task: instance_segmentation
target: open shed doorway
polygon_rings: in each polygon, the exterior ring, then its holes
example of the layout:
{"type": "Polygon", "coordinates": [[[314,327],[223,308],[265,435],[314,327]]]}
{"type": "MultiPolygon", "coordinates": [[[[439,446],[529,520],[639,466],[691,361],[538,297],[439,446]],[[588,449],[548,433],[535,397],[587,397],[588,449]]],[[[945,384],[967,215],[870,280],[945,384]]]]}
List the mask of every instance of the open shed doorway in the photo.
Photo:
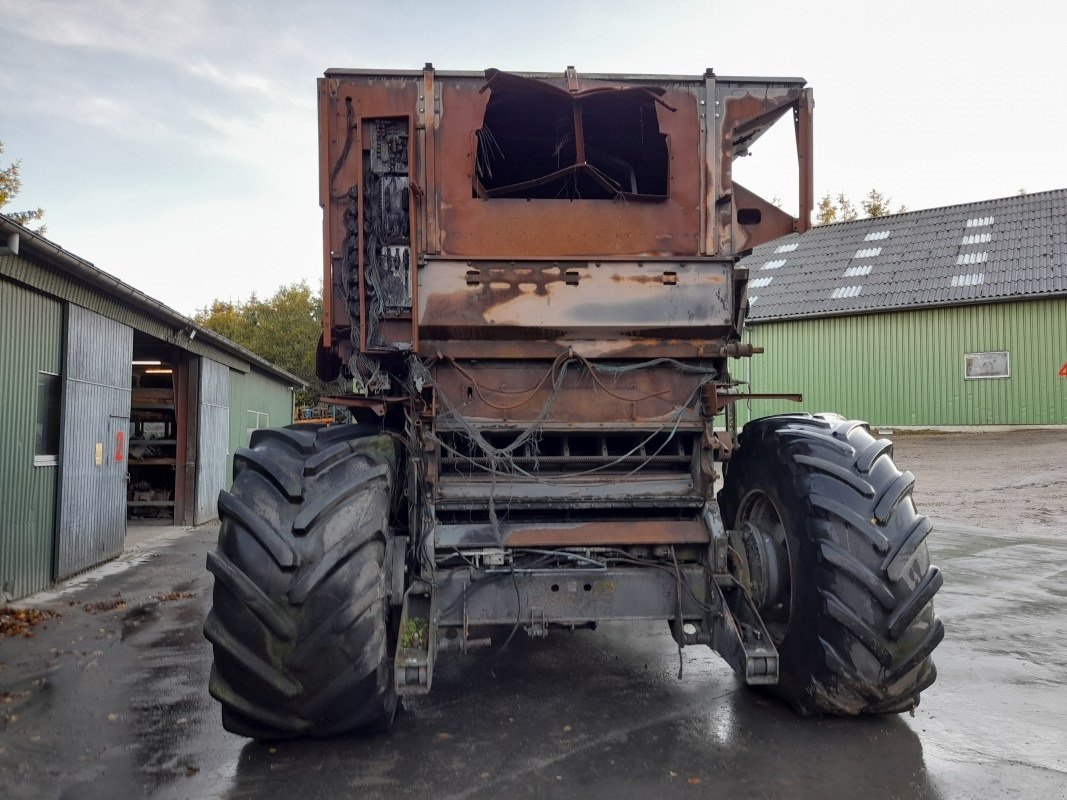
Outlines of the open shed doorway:
{"type": "Polygon", "coordinates": [[[189,475],[194,474],[196,458],[196,438],[189,422],[195,427],[195,414],[190,415],[190,396],[195,410],[198,358],[162,340],[137,332],[134,338],[132,364],[132,388],[129,436],[127,503],[127,521],[130,526],[185,525],[191,511],[187,488],[191,489],[189,475]]]}

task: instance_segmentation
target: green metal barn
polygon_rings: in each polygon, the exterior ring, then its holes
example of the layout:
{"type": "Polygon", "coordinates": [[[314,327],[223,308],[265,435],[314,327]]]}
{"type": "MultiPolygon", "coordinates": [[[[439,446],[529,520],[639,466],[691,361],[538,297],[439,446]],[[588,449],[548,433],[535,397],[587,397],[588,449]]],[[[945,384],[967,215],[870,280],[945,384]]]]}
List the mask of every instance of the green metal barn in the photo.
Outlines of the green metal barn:
{"type": "Polygon", "coordinates": [[[739,422],[787,411],[833,411],[886,427],[1049,426],[1067,425],[1067,189],[820,226],[757,248],[740,263],[749,270],[749,312],[746,339],[766,352],[734,365],[735,377],[750,381],[751,392],[804,394],[803,402],[751,401],[738,406],[739,422]]]}
{"type": "Polygon", "coordinates": [[[251,429],[291,423],[294,391],[300,380],[8,219],[0,215],[0,603],[23,596],[121,554],[128,525],[195,525],[215,518],[217,492],[228,484],[234,451],[247,445],[251,429]]]}

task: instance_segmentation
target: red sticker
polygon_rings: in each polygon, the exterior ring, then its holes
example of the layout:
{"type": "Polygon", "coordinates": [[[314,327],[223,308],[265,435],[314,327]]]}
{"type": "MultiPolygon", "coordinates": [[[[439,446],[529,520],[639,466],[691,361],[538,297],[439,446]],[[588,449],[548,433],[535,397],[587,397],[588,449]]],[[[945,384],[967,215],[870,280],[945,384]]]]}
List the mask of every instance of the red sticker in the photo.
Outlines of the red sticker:
{"type": "Polygon", "coordinates": [[[1059,371],[1059,376],[1067,378],[1067,363],[1066,361],[1059,371]]]}
{"type": "Polygon", "coordinates": [[[125,432],[120,430],[116,432],[115,438],[116,444],[116,448],[114,458],[115,462],[122,462],[124,458],[125,442],[125,432]]]}

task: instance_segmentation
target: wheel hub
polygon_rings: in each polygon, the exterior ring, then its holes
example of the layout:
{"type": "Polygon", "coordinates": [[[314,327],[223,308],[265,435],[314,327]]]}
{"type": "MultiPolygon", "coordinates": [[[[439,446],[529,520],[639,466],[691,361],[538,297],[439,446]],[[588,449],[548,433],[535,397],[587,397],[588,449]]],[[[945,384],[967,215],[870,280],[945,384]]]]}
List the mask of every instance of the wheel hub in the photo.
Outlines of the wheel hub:
{"type": "Polygon", "coordinates": [[[777,511],[767,495],[753,492],[743,505],[739,514],[736,527],[731,536],[731,545],[735,552],[737,561],[736,577],[745,587],[775,639],[780,639],[789,620],[791,584],[789,554],[784,527],[777,511]]]}

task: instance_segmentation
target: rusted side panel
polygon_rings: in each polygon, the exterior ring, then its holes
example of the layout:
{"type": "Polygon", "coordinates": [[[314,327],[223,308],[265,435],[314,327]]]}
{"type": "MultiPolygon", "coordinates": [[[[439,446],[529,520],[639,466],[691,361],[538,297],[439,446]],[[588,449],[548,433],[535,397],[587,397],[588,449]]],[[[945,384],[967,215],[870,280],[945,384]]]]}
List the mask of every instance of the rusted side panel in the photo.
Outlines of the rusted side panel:
{"type": "Polygon", "coordinates": [[[737,335],[745,276],[729,276],[733,256],[784,233],[807,228],[811,205],[811,93],[802,79],[695,76],[582,75],[571,68],[555,75],[437,72],[429,64],[421,71],[330,71],[319,83],[320,201],[324,210],[324,332],[319,364],[323,379],[356,378],[353,356],[363,352],[393,368],[411,351],[428,358],[440,351],[457,358],[547,358],[573,346],[589,357],[705,357],[737,335]],[[379,262],[365,263],[376,236],[365,208],[368,196],[395,207],[399,192],[380,200],[365,164],[380,122],[407,127],[404,203],[409,208],[410,244],[403,256],[411,298],[382,309],[379,262]],[[794,219],[732,181],[731,165],[775,122],[792,118],[796,130],[800,175],[800,219],[794,219]],[[550,125],[542,125],[529,103],[553,109],[550,125]]]}
{"type": "MultiPolygon", "coordinates": [[[[805,126],[810,123],[811,95],[798,83],[769,81],[761,86],[752,81],[721,77],[716,82],[716,112],[718,116],[718,164],[712,168],[718,179],[721,194],[713,200],[717,227],[721,232],[718,251],[724,254],[740,253],[792,231],[805,229],[810,223],[810,175],[806,180],[802,171],[810,168],[811,142],[798,140],[798,152],[801,156],[800,207],[808,212],[804,221],[794,219],[741,187],[739,191],[732,178],[732,165],[735,158],[747,155],[751,146],[780,118],[800,115],[796,120],[798,138],[802,131],[801,120],[805,126]]],[[[803,127],[806,136],[809,128],[803,127]]]]}
{"type": "MultiPolygon", "coordinates": [[[[350,191],[355,186],[358,199],[363,182],[362,152],[364,147],[361,122],[366,119],[387,118],[414,119],[418,108],[420,83],[412,78],[363,76],[357,81],[326,78],[320,82],[320,139],[325,145],[320,154],[320,202],[324,210],[324,228],[327,238],[325,275],[330,276],[324,283],[324,339],[333,338],[333,326],[351,324],[350,314],[345,305],[341,263],[346,233],[345,212],[351,200],[350,191]],[[332,327],[326,330],[327,318],[332,327]]],[[[359,297],[365,297],[362,269],[362,247],[359,247],[359,297]]],[[[412,342],[411,323],[399,339],[412,342]]],[[[360,336],[360,342],[365,341],[365,329],[360,336]]]]}
{"type": "Polygon", "coordinates": [[[660,130],[669,136],[670,161],[670,198],[659,202],[530,200],[507,198],[485,199],[474,197],[471,192],[476,142],[474,133],[481,125],[490,93],[479,93],[483,81],[450,81],[443,86],[438,148],[453,155],[439,163],[438,203],[441,210],[442,252],[449,255],[520,258],[610,255],[697,255],[700,211],[698,154],[699,124],[697,113],[699,100],[697,88],[677,84],[663,98],[675,111],[657,107],[660,130]]]}
{"type": "Polygon", "coordinates": [[[589,359],[607,358],[612,359],[645,360],[657,358],[698,359],[719,357],[725,355],[726,339],[704,339],[632,338],[537,341],[527,340],[502,340],[496,341],[449,339],[427,339],[423,336],[422,352],[458,359],[552,359],[570,352],[589,359]]]}
{"type": "Polygon", "coordinates": [[[331,246],[333,231],[331,226],[332,214],[330,190],[330,177],[331,139],[329,82],[323,77],[317,80],[317,92],[319,127],[318,131],[320,207],[323,211],[322,231],[323,265],[323,345],[326,349],[332,346],[335,311],[333,305],[335,293],[333,289],[334,272],[331,256],[331,246]]]}
{"type": "Polygon", "coordinates": [[[723,335],[731,329],[732,300],[729,262],[468,262],[431,260],[419,273],[419,324],[426,338],[565,338],[584,339],[639,335],[639,331],[655,331],[655,335],[723,335]],[[525,329],[525,336],[517,336],[517,328],[525,329]]]}

